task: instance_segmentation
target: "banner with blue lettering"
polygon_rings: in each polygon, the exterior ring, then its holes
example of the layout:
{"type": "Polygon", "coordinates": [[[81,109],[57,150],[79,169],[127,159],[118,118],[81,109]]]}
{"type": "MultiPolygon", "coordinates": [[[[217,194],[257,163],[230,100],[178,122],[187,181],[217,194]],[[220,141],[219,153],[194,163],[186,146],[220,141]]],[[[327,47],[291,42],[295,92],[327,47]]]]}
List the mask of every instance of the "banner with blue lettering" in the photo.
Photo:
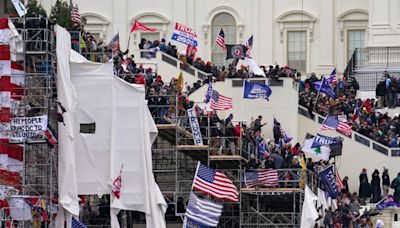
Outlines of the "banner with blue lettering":
{"type": "Polygon", "coordinates": [[[175,29],[173,34],[172,35],[171,39],[184,44],[196,47],[198,46],[198,43],[197,36],[194,30],[183,25],[177,22],[175,24],[175,29]]]}
{"type": "Polygon", "coordinates": [[[269,97],[272,93],[272,91],[268,85],[264,85],[256,83],[253,83],[245,81],[244,89],[243,98],[248,99],[256,99],[260,98],[269,100],[268,99],[269,97]]]}
{"type": "Polygon", "coordinates": [[[338,143],[339,143],[337,139],[332,137],[326,136],[319,134],[317,134],[314,138],[311,148],[319,147],[333,144],[338,143]]]}
{"type": "Polygon", "coordinates": [[[333,199],[336,199],[339,194],[338,189],[336,183],[335,173],[334,172],[332,164],[322,171],[318,173],[320,174],[319,175],[321,182],[324,186],[325,191],[328,192],[329,196],[333,199]]]}

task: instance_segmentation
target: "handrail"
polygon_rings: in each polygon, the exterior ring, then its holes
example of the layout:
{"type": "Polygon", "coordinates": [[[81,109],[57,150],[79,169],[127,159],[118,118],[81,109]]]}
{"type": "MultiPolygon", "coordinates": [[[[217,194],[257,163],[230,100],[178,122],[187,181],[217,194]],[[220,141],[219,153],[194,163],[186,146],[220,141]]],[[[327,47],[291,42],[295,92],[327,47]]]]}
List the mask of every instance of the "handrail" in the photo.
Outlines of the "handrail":
{"type": "MultiPolygon", "coordinates": [[[[391,148],[376,141],[357,132],[353,131],[352,130],[352,134],[349,138],[370,148],[371,149],[390,157],[400,157],[400,147],[391,148]]],[[[309,116],[307,108],[299,104],[298,109],[298,113],[306,117],[311,119],[318,124],[320,124],[320,120],[325,118],[323,116],[317,113],[313,112],[314,117],[312,118],[309,116]]]]}
{"type": "MultiPolygon", "coordinates": [[[[161,61],[171,64],[169,65],[171,65],[176,67],[202,80],[204,80],[207,76],[212,75],[211,73],[207,73],[203,71],[198,69],[191,65],[184,66],[181,60],[166,53],[164,52],[159,51],[155,52],[155,57],[160,55],[161,61]]],[[[141,49],[139,50],[135,50],[140,52],[140,58],[145,58],[149,56],[147,54],[146,57],[142,57],[142,53],[153,52],[155,51],[145,49],[141,49]]]]}

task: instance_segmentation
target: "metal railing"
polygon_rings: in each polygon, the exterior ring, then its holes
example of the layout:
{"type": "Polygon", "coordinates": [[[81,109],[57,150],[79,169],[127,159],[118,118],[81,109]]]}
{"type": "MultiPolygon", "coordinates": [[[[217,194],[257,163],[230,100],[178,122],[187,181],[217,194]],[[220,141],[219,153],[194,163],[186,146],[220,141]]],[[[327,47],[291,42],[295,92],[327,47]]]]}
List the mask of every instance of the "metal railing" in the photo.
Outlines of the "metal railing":
{"type": "MultiPolygon", "coordinates": [[[[376,141],[355,131],[352,131],[352,135],[348,138],[368,147],[372,150],[374,150],[387,156],[394,157],[400,157],[400,148],[391,148],[376,141]]],[[[314,112],[313,113],[313,117],[310,116],[306,107],[299,105],[298,110],[298,114],[299,114],[308,118],[312,120],[317,124],[321,124],[321,120],[325,119],[324,118],[324,117],[314,112]]],[[[341,134],[343,133],[337,132],[341,134]]]]}
{"type": "Polygon", "coordinates": [[[355,64],[357,67],[371,65],[381,65],[385,66],[396,65],[400,65],[400,48],[398,47],[369,47],[367,48],[359,48],[355,49],[355,55],[353,55],[355,58],[355,64]]]}

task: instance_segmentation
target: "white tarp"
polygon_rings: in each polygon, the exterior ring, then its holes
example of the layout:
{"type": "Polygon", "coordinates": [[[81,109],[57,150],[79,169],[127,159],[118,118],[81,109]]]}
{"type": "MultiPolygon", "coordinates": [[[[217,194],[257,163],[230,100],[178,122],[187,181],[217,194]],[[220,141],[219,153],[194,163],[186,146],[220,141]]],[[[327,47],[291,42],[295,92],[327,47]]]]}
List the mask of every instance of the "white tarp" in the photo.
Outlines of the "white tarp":
{"type": "Polygon", "coordinates": [[[112,95],[113,69],[112,62],[102,64],[98,64],[90,62],[75,62],[77,53],[72,51],[70,64],[71,76],[71,80],[77,92],[77,104],[74,127],[75,141],[74,139],[75,151],[75,161],[77,177],[78,193],[83,195],[96,194],[109,194],[110,168],[111,134],[111,122],[113,93],[112,95]],[[95,129],[93,133],[81,133],[80,124],[94,124],[95,129]]]}
{"type": "Polygon", "coordinates": [[[74,131],[73,124],[77,122],[74,120],[75,114],[77,96],[76,91],[70,79],[70,60],[71,40],[69,32],[60,26],[56,25],[55,28],[57,39],[56,47],[57,49],[57,94],[58,100],[64,107],[67,111],[63,114],[64,124],[59,122],[58,127],[58,186],[59,200],[59,210],[57,216],[56,227],[64,227],[65,214],[67,217],[67,227],[70,227],[72,215],[77,216],[79,215],[79,201],[77,187],[77,183],[75,163],[74,138],[74,131]]]}
{"type": "MultiPolygon", "coordinates": [[[[75,195],[82,194],[111,194],[112,198],[111,205],[111,219],[112,227],[119,227],[118,221],[116,217],[117,212],[122,209],[146,212],[147,228],[166,228],[164,215],[166,211],[167,205],[154,179],[152,168],[152,159],[151,146],[157,135],[157,129],[149,111],[145,99],[145,91],[143,86],[132,85],[112,75],[112,63],[93,63],[86,60],[76,52],[58,48],[56,52],[63,51],[70,53],[70,69],[59,68],[58,71],[63,70],[64,78],[71,79],[59,92],[71,94],[76,92],[76,108],[72,117],[74,121],[71,125],[72,136],[64,135],[59,137],[59,145],[63,140],[74,145],[69,152],[74,154],[70,156],[62,156],[63,160],[59,160],[59,164],[73,164],[68,167],[70,172],[80,174],[71,177],[70,183],[76,186],[75,195]],[[111,192],[112,179],[118,175],[123,164],[120,199],[114,198],[111,192]],[[95,124],[94,132],[82,133],[80,124],[95,124]]],[[[59,34],[60,27],[57,27],[57,43],[63,42],[68,43],[64,38],[70,39],[69,34],[59,34]],[[60,42],[59,36],[63,36],[60,42]]],[[[67,169],[59,170],[59,180],[64,180],[61,176],[67,169]]],[[[68,188],[60,184],[60,188],[68,188]]],[[[67,66],[61,63],[61,67],[67,66]]]]}

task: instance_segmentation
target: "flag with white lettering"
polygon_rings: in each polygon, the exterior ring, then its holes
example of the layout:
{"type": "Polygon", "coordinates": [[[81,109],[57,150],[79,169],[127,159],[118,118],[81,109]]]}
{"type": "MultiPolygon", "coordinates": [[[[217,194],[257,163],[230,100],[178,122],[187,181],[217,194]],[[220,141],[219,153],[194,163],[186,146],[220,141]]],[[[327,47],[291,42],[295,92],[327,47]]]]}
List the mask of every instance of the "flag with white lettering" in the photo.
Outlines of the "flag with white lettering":
{"type": "Polygon", "coordinates": [[[311,148],[313,148],[323,146],[329,145],[337,143],[339,143],[337,139],[327,136],[319,134],[317,134],[314,138],[313,142],[311,146],[311,148]]]}
{"type": "Polygon", "coordinates": [[[332,199],[336,199],[339,194],[338,189],[336,185],[336,179],[332,164],[326,168],[323,171],[319,172],[319,176],[321,181],[325,188],[324,187],[325,190],[329,195],[332,199]]]}

